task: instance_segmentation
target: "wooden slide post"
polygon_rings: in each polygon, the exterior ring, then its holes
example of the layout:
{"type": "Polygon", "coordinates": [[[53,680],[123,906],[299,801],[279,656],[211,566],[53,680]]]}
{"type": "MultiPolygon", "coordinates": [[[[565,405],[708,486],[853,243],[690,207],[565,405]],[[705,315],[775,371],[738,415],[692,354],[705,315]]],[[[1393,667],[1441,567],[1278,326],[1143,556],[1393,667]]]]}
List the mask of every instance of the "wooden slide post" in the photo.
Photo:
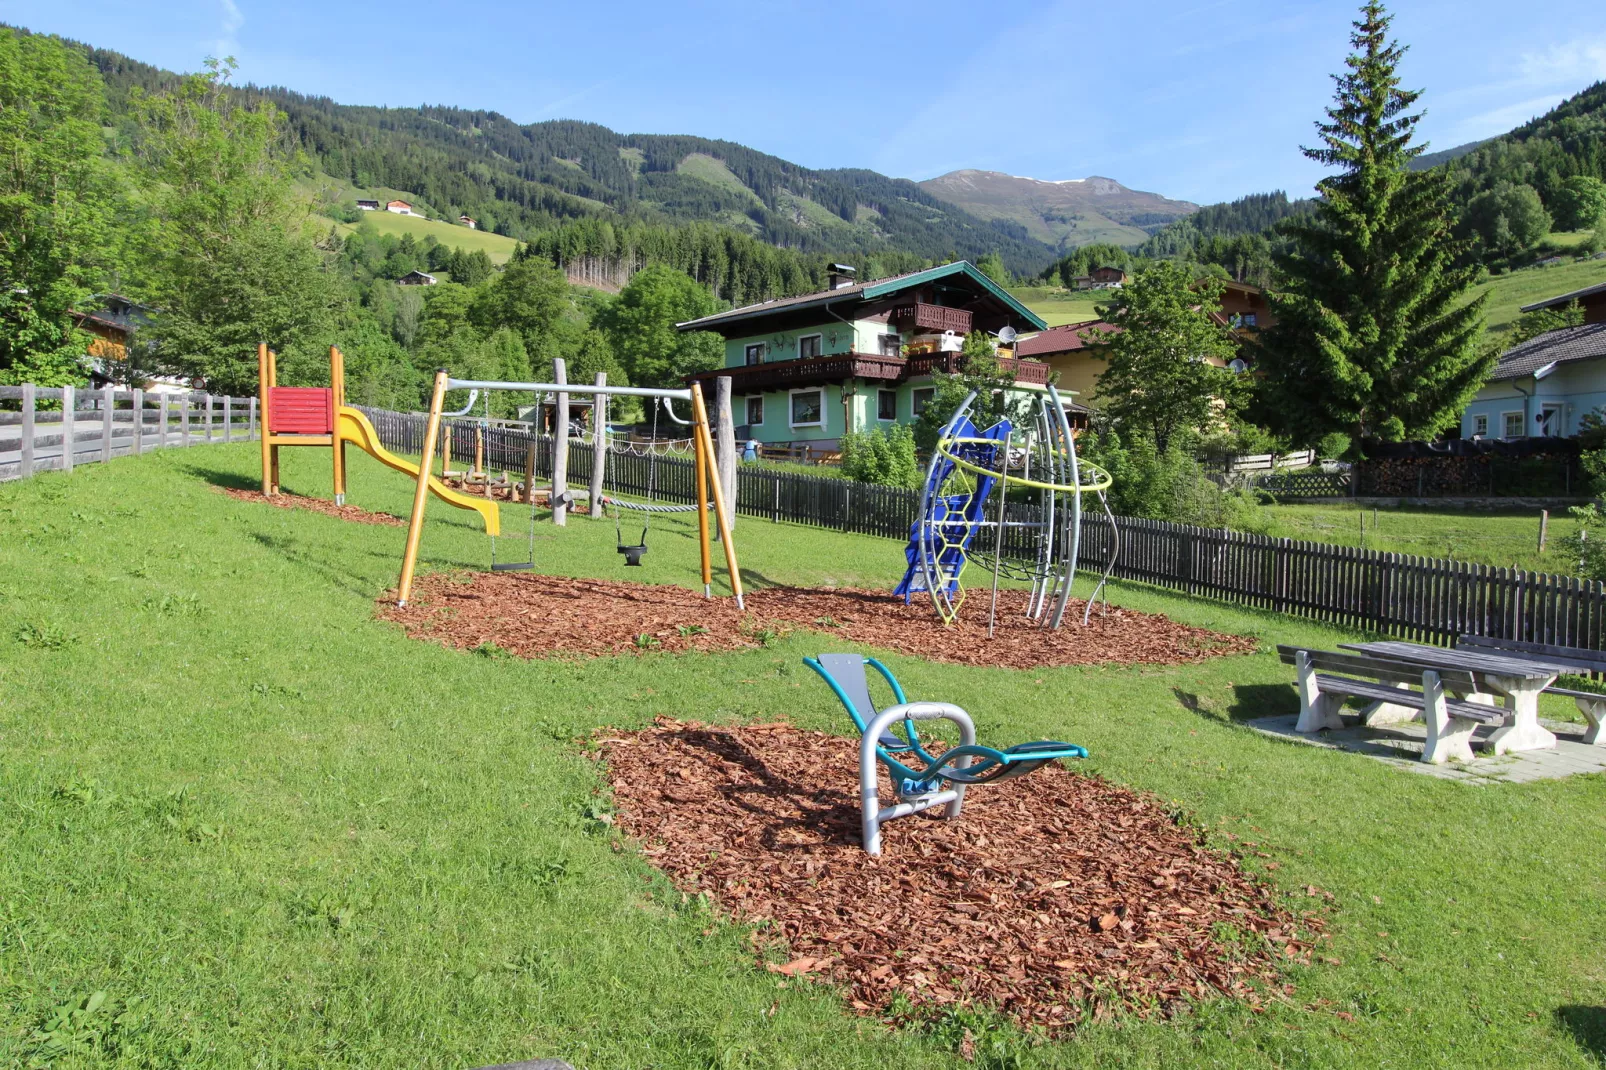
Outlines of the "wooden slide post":
{"type": "Polygon", "coordinates": [[[419,474],[410,518],[403,563],[398,585],[398,607],[405,607],[410,594],[425,514],[432,465],[427,460],[432,457],[440,427],[442,407],[448,376],[446,369],[437,369],[434,383],[425,434],[420,456],[419,474]]]}
{"type": "MultiPolygon", "coordinates": [[[[602,499],[607,459],[607,426],[608,396],[600,392],[593,396],[592,418],[593,428],[593,460],[588,499],[590,515],[596,519],[606,518],[602,499]]],[[[606,372],[597,372],[595,378],[595,384],[599,389],[606,385],[606,372]]]]}
{"type": "Polygon", "coordinates": [[[332,440],[334,501],[337,506],[345,505],[346,487],[346,465],[345,442],[338,437],[339,410],[344,404],[344,375],[343,354],[338,347],[330,345],[332,440]]]}
{"type": "Polygon", "coordinates": [[[714,454],[707,413],[699,383],[693,382],[691,388],[696,433],[702,444],[703,463],[700,468],[709,471],[709,479],[720,537],[723,544],[732,590],[739,608],[745,609],[743,590],[727,513],[727,503],[716,472],[712,468],[714,454]]]}
{"type": "MultiPolygon", "coordinates": [[[[259,407],[263,428],[260,438],[260,450],[262,471],[261,480],[261,491],[264,496],[272,496],[276,489],[273,482],[274,466],[274,448],[271,443],[268,429],[271,425],[270,390],[273,384],[273,362],[266,343],[258,343],[259,407]]],[[[189,400],[187,395],[183,403],[186,407],[183,432],[185,439],[189,436],[187,415],[189,400]]]]}
{"type": "MultiPolygon", "coordinates": [[[[567,511],[566,497],[567,491],[569,400],[569,394],[561,390],[557,393],[553,434],[552,488],[550,501],[553,524],[566,527],[567,511]]],[[[566,361],[562,358],[553,358],[554,383],[566,384],[566,361]]]]}

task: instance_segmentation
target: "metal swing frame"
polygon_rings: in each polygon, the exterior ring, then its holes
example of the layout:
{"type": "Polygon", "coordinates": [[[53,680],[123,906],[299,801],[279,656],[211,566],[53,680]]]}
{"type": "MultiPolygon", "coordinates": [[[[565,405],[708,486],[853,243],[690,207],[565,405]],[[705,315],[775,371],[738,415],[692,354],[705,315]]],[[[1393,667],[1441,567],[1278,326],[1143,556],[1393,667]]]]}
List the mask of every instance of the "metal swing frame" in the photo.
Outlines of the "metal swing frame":
{"type": "MultiPolygon", "coordinates": [[[[446,391],[455,389],[504,390],[541,393],[647,397],[657,399],[687,401],[691,404],[695,458],[695,481],[702,577],[705,597],[712,597],[712,551],[708,516],[712,511],[724,553],[730,588],[739,608],[745,608],[743,589],[731,527],[728,501],[717,471],[711,428],[700,386],[694,383],[689,389],[676,389],[582,384],[453,379],[445,368],[436,371],[421,453],[426,462],[420,464],[398,587],[397,605],[405,606],[411,594],[422,535],[434,454],[438,442],[446,391]]],[[[568,450],[566,432],[556,437],[556,449],[568,450]]]]}

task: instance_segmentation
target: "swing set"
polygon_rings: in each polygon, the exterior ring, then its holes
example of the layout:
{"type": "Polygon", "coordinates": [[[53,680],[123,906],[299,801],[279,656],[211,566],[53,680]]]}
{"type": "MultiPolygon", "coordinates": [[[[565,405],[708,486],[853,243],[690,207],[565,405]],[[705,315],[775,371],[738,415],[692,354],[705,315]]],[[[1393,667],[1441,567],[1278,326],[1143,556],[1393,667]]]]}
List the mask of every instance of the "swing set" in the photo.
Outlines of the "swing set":
{"type": "MultiPolygon", "coordinates": [[[[599,504],[613,509],[616,528],[616,552],[626,557],[626,566],[639,566],[648,548],[647,539],[653,513],[697,512],[704,597],[712,597],[712,554],[709,515],[712,511],[724,553],[730,587],[739,608],[746,608],[725,493],[718,476],[709,419],[699,385],[684,389],[575,384],[453,379],[444,368],[436,372],[421,453],[430,463],[420,465],[398,588],[398,606],[405,606],[411,594],[428,496],[441,482],[431,474],[443,416],[468,414],[474,404],[474,393],[465,408],[452,415],[443,411],[446,392],[463,388],[488,394],[494,390],[534,393],[538,398],[552,393],[562,399],[569,394],[593,395],[598,398],[593,441],[602,458],[609,452],[605,414],[609,396],[632,396],[653,399],[653,430],[656,437],[658,405],[662,405],[672,421],[692,427],[696,504],[680,505],[632,502],[598,492],[599,504]],[[645,513],[643,529],[637,543],[625,544],[622,528],[622,510],[645,513]],[[681,421],[669,405],[676,400],[690,402],[692,420],[681,421]]],[[[554,483],[551,504],[556,518],[580,493],[568,491],[558,473],[567,471],[568,428],[557,427],[554,436],[554,483]]],[[[523,490],[531,507],[530,538],[531,553],[529,562],[496,563],[493,535],[492,571],[532,570],[535,514],[534,466],[527,461],[523,490]]],[[[656,488],[656,453],[649,458],[647,495],[650,499],[656,488]]]]}

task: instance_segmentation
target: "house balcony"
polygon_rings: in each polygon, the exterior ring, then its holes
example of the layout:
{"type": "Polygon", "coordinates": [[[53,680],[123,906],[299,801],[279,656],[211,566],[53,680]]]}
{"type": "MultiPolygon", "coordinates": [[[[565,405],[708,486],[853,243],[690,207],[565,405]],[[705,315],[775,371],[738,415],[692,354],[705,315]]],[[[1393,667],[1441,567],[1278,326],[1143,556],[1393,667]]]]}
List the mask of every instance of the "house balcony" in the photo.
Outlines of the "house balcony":
{"type": "Polygon", "coordinates": [[[923,303],[916,303],[893,308],[890,319],[903,330],[929,330],[941,332],[951,330],[958,334],[968,334],[972,328],[973,317],[971,312],[963,310],[923,303]]]}
{"type": "MultiPolygon", "coordinates": [[[[963,355],[958,353],[927,353],[905,357],[852,353],[722,368],[692,375],[687,379],[711,386],[718,376],[730,376],[733,394],[741,395],[793,388],[839,383],[851,379],[890,384],[933,373],[954,373],[962,368],[963,355]]],[[[999,358],[1000,369],[1023,385],[1041,386],[1047,383],[1051,370],[1046,363],[1015,358],[999,358]]]]}
{"type": "MultiPolygon", "coordinates": [[[[906,358],[907,372],[905,378],[938,373],[952,374],[961,371],[965,359],[962,353],[920,353],[906,358]]],[[[1040,386],[1047,385],[1051,372],[1050,366],[1044,362],[1010,357],[999,357],[998,363],[1003,374],[1011,376],[1022,385],[1040,386]]]]}
{"type": "Polygon", "coordinates": [[[733,393],[744,394],[842,382],[848,379],[894,382],[905,376],[906,362],[902,357],[851,353],[723,368],[689,376],[688,380],[711,385],[718,376],[731,376],[733,393]]]}

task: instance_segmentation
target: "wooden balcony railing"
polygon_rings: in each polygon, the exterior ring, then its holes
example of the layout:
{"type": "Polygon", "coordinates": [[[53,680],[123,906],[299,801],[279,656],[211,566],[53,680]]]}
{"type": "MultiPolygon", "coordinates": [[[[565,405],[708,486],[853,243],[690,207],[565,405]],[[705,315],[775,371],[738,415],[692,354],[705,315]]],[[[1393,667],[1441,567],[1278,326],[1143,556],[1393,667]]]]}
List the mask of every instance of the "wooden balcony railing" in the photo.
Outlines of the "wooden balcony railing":
{"type": "Polygon", "coordinates": [[[718,376],[729,375],[732,379],[732,389],[739,393],[839,382],[851,378],[888,381],[896,381],[904,376],[906,361],[900,357],[851,353],[726,368],[694,374],[688,380],[710,383],[718,376]]]}
{"type": "Polygon", "coordinates": [[[895,307],[891,314],[891,319],[905,329],[926,329],[940,331],[952,330],[960,334],[970,333],[972,325],[972,312],[923,303],[895,307]]]}
{"type": "MultiPolygon", "coordinates": [[[[693,374],[687,380],[711,384],[717,376],[731,376],[733,390],[739,394],[840,382],[852,378],[893,383],[932,373],[955,373],[961,369],[963,357],[958,353],[931,353],[902,357],[854,353],[724,368],[693,374]]],[[[1051,368],[1045,363],[1015,358],[999,358],[1000,369],[1024,385],[1040,385],[1047,383],[1051,368]]]]}
{"type": "MultiPolygon", "coordinates": [[[[937,373],[956,373],[962,369],[964,357],[959,352],[918,354],[907,358],[907,377],[937,373]]],[[[1007,375],[1012,375],[1018,383],[1030,385],[1045,385],[1048,381],[1051,369],[1045,362],[1004,357],[999,359],[1000,370],[1007,375]]]]}

